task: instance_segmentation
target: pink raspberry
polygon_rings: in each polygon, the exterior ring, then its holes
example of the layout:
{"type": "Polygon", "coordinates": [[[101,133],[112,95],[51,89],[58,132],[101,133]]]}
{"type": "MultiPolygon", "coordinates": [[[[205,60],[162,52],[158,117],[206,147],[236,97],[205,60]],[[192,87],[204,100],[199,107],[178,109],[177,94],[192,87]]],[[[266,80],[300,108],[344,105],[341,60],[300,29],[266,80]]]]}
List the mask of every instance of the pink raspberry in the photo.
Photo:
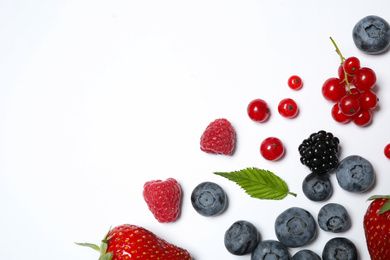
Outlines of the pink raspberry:
{"type": "Polygon", "coordinates": [[[179,215],[180,211],[181,194],[182,194],[181,188],[177,181],[173,178],[169,178],[164,181],[158,180],[149,181],[144,184],[143,196],[147,204],[149,209],[153,214],[156,219],[161,223],[171,222],[177,219],[179,215]]]}
{"type": "Polygon", "coordinates": [[[200,146],[201,150],[207,153],[230,155],[232,155],[235,144],[235,132],[230,122],[226,119],[222,118],[223,119],[217,119],[209,124],[201,137],[200,142],[200,146]]]}

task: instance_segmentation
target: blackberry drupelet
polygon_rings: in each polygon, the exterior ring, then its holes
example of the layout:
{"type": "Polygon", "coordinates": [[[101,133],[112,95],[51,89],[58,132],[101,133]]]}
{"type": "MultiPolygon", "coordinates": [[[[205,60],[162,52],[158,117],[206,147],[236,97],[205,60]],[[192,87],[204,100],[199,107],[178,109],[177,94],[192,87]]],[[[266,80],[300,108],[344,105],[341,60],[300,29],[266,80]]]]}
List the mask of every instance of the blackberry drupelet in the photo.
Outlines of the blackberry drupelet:
{"type": "Polygon", "coordinates": [[[338,158],[339,146],[339,139],[329,132],[320,129],[320,131],[313,133],[299,145],[298,149],[301,157],[300,158],[301,163],[309,168],[311,172],[318,174],[324,174],[336,168],[339,162],[338,158]]]}

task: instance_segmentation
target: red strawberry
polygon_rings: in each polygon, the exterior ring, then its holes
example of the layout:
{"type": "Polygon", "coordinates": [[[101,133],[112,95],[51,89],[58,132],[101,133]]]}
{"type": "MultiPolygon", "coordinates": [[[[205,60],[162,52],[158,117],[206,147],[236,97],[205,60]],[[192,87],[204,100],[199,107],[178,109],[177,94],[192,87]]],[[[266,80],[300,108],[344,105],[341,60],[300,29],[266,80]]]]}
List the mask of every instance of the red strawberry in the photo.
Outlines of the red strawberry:
{"type": "Polygon", "coordinates": [[[201,150],[207,153],[230,155],[232,154],[235,144],[235,132],[230,122],[226,119],[217,119],[209,124],[201,137],[200,142],[200,146],[201,150]]]}
{"type": "Polygon", "coordinates": [[[143,196],[150,210],[158,221],[162,223],[171,222],[177,219],[179,215],[180,211],[181,193],[181,188],[177,181],[173,178],[169,178],[165,181],[157,180],[151,181],[144,183],[143,196]]]}
{"type": "Polygon", "coordinates": [[[363,223],[365,234],[368,250],[372,260],[386,260],[390,259],[390,196],[373,196],[368,199],[373,201],[368,208],[364,217],[364,223],[363,223]]]}
{"type": "Polygon", "coordinates": [[[134,259],[145,260],[149,259],[172,260],[190,260],[191,256],[187,250],[181,248],[171,244],[160,238],[151,232],[141,227],[135,225],[125,224],[116,227],[108,232],[105,238],[103,239],[100,247],[96,245],[88,243],[76,243],[76,244],[89,247],[99,251],[101,255],[99,260],[129,260],[134,259]]]}

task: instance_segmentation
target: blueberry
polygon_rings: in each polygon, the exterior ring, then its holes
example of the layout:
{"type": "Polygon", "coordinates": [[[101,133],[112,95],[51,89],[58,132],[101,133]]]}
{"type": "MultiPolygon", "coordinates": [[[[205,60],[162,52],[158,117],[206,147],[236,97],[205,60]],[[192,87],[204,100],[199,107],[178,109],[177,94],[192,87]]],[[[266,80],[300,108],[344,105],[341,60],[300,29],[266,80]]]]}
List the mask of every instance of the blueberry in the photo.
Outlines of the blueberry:
{"type": "Polygon", "coordinates": [[[310,250],[306,249],[304,249],[299,251],[295,254],[294,255],[291,260],[321,260],[320,256],[314,252],[310,250]]]}
{"type": "Polygon", "coordinates": [[[346,209],[342,205],[335,203],[330,203],[323,206],[320,210],[318,216],[318,223],[321,229],[325,231],[334,232],[332,233],[337,233],[345,231],[349,228],[351,224],[351,220],[349,215],[346,209]]]}
{"type": "Polygon", "coordinates": [[[288,251],[286,247],[281,243],[279,241],[273,240],[263,240],[265,241],[261,241],[252,253],[251,258],[251,260],[290,260],[290,256],[288,251]]]}
{"type": "Polygon", "coordinates": [[[346,238],[342,237],[337,237],[328,241],[325,246],[322,253],[322,259],[325,260],[356,260],[358,259],[358,255],[356,247],[353,242],[346,238]]]}
{"type": "Polygon", "coordinates": [[[332,183],[331,182],[327,174],[322,174],[310,173],[304,180],[302,184],[302,188],[303,192],[307,198],[313,201],[323,201],[329,198],[332,193],[333,189],[332,183]]]}
{"type": "Polygon", "coordinates": [[[366,191],[373,185],[375,179],[375,175],[374,170],[372,165],[369,161],[362,157],[357,155],[351,155],[342,160],[336,170],[336,174],[337,180],[341,188],[347,191],[358,193],[366,191]]]}
{"type": "Polygon", "coordinates": [[[227,196],[225,192],[218,184],[211,182],[203,182],[196,186],[191,195],[191,201],[192,205],[196,211],[200,214],[204,216],[214,216],[219,214],[225,209],[227,202],[227,196]]]}
{"type": "Polygon", "coordinates": [[[244,255],[253,252],[259,242],[259,234],[256,227],[252,223],[242,220],[240,220],[233,223],[225,233],[224,239],[224,243],[226,248],[231,254],[238,255],[244,255]]]}
{"type": "Polygon", "coordinates": [[[275,223],[275,232],[278,239],[281,243],[288,247],[297,247],[305,245],[311,241],[314,237],[316,233],[316,224],[314,219],[312,215],[307,211],[301,208],[297,207],[291,207],[283,212],[276,218],[275,223]]]}
{"type": "Polygon", "coordinates": [[[383,52],[389,47],[390,43],[390,26],[387,21],[380,17],[374,15],[370,15],[361,19],[353,28],[353,39],[355,44],[358,49],[369,54],[378,54],[383,52]]]}

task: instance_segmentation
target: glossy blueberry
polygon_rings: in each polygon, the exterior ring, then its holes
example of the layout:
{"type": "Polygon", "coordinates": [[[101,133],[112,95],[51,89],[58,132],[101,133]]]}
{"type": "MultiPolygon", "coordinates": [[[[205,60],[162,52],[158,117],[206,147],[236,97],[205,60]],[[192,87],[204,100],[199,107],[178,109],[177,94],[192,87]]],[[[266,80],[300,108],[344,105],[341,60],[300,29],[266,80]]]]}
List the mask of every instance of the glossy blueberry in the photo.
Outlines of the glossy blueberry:
{"type": "Polygon", "coordinates": [[[331,182],[327,174],[322,174],[310,173],[304,180],[302,184],[302,188],[303,192],[307,198],[313,201],[323,201],[329,198],[332,193],[333,189],[332,183],[331,182]]]}
{"type": "Polygon", "coordinates": [[[307,211],[301,208],[297,207],[291,207],[283,212],[276,218],[275,223],[275,232],[278,239],[281,243],[288,247],[298,247],[303,246],[310,242],[314,237],[316,233],[316,224],[314,219],[312,215],[307,211]]]}
{"type": "Polygon", "coordinates": [[[263,240],[265,241],[261,241],[252,253],[251,258],[251,260],[290,260],[290,256],[288,251],[286,247],[281,243],[279,241],[273,240],[263,240]]]}
{"type": "Polygon", "coordinates": [[[318,224],[322,230],[331,232],[336,233],[342,232],[347,230],[351,225],[351,220],[349,215],[346,209],[342,205],[335,203],[330,203],[323,206],[320,210],[318,214],[318,224]]]}
{"type": "Polygon", "coordinates": [[[325,246],[322,253],[322,259],[325,260],[357,260],[358,258],[358,253],[356,247],[353,242],[346,238],[342,237],[337,237],[328,241],[325,246]]]}
{"type": "Polygon", "coordinates": [[[383,52],[389,47],[390,43],[390,26],[387,21],[380,17],[374,15],[370,15],[361,19],[353,28],[353,39],[355,44],[358,49],[369,54],[378,54],[383,52]]]}
{"type": "Polygon", "coordinates": [[[196,186],[193,191],[191,195],[191,201],[192,205],[196,211],[200,214],[204,216],[214,216],[220,214],[225,208],[227,204],[227,196],[225,192],[218,184],[211,182],[203,182],[196,186]]]}
{"type": "Polygon", "coordinates": [[[238,255],[244,255],[253,252],[259,242],[259,234],[256,227],[252,223],[242,220],[240,220],[233,223],[225,233],[224,239],[224,243],[226,248],[231,254],[238,255]]]}
{"type": "Polygon", "coordinates": [[[351,155],[342,160],[336,170],[336,174],[337,180],[341,188],[347,191],[356,193],[360,193],[368,190],[373,184],[375,179],[375,175],[374,170],[372,165],[369,161],[362,157],[357,155],[351,155]]]}
{"type": "Polygon", "coordinates": [[[321,257],[319,255],[312,251],[307,249],[303,249],[303,250],[298,251],[292,258],[291,260],[321,260],[321,257]]]}

